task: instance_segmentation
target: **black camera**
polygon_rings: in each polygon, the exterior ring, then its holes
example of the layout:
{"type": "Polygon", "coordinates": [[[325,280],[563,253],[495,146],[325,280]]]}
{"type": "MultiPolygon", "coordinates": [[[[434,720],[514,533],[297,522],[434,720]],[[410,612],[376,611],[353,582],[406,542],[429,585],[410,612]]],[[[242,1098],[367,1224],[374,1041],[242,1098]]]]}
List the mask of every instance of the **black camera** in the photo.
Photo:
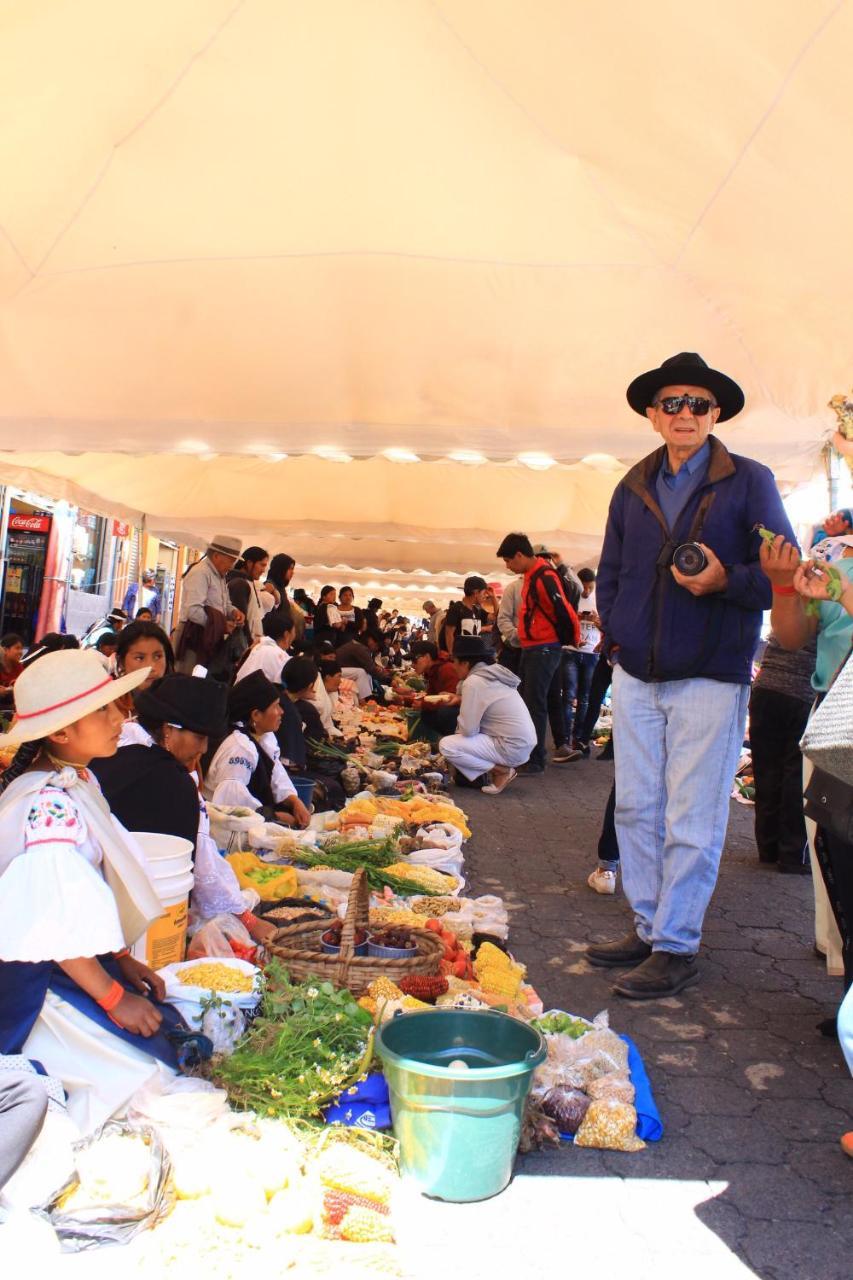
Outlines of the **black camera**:
{"type": "Polygon", "coordinates": [[[707,558],[701,546],[694,542],[688,542],[678,546],[673,553],[672,564],[682,575],[690,577],[698,575],[706,568],[708,563],[707,558]]]}

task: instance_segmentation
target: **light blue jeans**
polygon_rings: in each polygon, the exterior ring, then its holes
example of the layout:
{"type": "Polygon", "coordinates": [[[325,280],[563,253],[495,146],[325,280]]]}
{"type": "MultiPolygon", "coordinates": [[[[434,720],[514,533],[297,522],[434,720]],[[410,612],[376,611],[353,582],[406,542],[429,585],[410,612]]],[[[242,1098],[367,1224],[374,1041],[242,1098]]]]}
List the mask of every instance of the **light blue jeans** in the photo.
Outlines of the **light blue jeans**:
{"type": "Polygon", "coordinates": [[[621,855],[623,888],[633,911],[638,936],[655,949],[690,956],[698,951],[704,916],[715,887],[729,815],[730,793],[744,734],[750,688],[701,678],[658,683],[643,683],[615,665],[613,673],[613,728],[616,774],[616,827],[621,855]]]}

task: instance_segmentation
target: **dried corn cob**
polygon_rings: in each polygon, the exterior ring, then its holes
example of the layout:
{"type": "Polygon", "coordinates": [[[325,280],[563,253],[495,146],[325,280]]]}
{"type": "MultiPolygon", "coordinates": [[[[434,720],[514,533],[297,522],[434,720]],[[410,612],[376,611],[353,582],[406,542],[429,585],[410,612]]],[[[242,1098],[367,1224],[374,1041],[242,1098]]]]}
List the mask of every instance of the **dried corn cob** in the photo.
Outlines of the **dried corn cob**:
{"type": "Polygon", "coordinates": [[[414,975],[405,977],[399,981],[400,991],[405,995],[412,996],[420,1000],[433,1001],[439,996],[447,992],[448,988],[448,983],[446,978],[440,975],[433,976],[425,975],[414,975]]]}

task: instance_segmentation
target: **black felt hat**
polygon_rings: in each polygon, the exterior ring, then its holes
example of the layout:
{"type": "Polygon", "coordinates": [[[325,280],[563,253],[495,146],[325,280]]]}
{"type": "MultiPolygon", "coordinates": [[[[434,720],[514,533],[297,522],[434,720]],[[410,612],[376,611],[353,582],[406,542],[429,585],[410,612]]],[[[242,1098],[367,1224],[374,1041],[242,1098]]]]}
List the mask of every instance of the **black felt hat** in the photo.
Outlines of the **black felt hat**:
{"type": "Polygon", "coordinates": [[[711,392],[720,408],[718,422],[723,422],[733,417],[743,409],[745,401],[744,393],[735,381],[718,370],[710,368],[698,353],[682,352],[663,361],[660,367],[641,374],[631,382],[626,394],[629,404],[636,413],[645,416],[646,408],[652,404],[656,394],[662,387],[680,385],[703,387],[711,392]]]}
{"type": "Polygon", "coordinates": [[[236,683],[231,689],[228,695],[228,715],[231,723],[246,721],[252,711],[264,711],[280,698],[280,688],[269,680],[262,671],[256,670],[236,683]]]}
{"type": "Polygon", "coordinates": [[[135,696],[135,703],[138,713],[146,719],[166,722],[201,735],[214,736],[224,731],[228,688],[219,682],[177,673],[167,675],[153,686],[135,696]]]}
{"type": "Polygon", "coordinates": [[[493,650],[480,635],[458,635],[454,641],[452,657],[467,661],[483,661],[490,663],[495,660],[493,650]]]}

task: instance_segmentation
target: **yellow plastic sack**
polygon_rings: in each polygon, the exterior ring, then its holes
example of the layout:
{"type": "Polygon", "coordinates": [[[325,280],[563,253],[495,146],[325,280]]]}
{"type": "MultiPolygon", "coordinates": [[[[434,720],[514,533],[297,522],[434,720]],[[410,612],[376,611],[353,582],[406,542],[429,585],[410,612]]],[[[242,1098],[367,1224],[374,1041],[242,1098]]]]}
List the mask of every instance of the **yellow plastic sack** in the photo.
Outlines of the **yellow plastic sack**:
{"type": "Polygon", "coordinates": [[[236,875],[241,888],[253,889],[260,894],[262,900],[276,901],[283,898],[298,896],[299,890],[296,870],[290,866],[281,866],[263,862],[256,854],[250,851],[241,851],[227,855],[227,860],[236,875]]]}

